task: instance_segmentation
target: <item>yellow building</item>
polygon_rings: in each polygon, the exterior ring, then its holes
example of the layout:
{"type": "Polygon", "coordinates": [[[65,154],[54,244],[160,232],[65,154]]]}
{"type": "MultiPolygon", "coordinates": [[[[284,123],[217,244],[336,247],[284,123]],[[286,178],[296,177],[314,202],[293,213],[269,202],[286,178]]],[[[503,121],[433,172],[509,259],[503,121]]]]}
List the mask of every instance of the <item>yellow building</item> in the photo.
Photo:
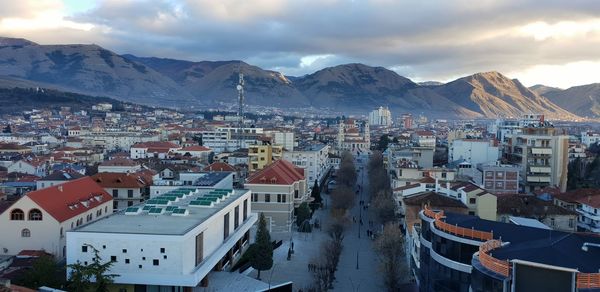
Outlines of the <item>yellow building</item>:
{"type": "Polygon", "coordinates": [[[270,164],[275,161],[281,159],[283,154],[283,146],[276,146],[267,144],[265,145],[250,145],[248,151],[248,157],[249,161],[248,166],[248,171],[253,172],[258,170],[262,170],[265,166],[270,164]]]}

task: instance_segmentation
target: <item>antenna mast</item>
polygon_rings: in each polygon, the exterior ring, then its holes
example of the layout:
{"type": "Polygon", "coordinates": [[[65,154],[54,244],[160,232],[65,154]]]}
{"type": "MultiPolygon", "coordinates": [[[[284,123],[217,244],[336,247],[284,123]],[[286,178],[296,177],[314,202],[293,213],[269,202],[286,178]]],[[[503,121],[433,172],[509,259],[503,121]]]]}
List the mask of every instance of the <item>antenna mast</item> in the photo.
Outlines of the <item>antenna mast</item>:
{"type": "Polygon", "coordinates": [[[237,86],[238,94],[238,132],[239,130],[238,137],[238,148],[243,148],[244,141],[244,118],[243,113],[244,91],[244,76],[242,72],[241,66],[240,64],[239,77],[239,81],[237,86]]]}

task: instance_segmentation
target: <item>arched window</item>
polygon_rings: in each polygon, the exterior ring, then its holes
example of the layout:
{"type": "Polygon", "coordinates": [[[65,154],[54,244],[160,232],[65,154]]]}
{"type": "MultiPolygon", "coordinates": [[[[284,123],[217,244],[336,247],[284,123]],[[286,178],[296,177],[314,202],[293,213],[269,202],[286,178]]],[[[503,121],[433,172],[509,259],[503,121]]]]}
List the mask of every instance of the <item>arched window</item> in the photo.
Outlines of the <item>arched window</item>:
{"type": "Polygon", "coordinates": [[[20,209],[15,209],[11,211],[11,220],[24,220],[24,212],[20,209]]]}
{"type": "Polygon", "coordinates": [[[33,209],[31,210],[30,210],[28,215],[28,219],[32,221],[41,221],[42,219],[42,212],[38,209],[33,209]]]}
{"type": "Polygon", "coordinates": [[[31,233],[29,229],[23,229],[21,232],[21,236],[24,237],[30,237],[31,235],[31,233]]]}

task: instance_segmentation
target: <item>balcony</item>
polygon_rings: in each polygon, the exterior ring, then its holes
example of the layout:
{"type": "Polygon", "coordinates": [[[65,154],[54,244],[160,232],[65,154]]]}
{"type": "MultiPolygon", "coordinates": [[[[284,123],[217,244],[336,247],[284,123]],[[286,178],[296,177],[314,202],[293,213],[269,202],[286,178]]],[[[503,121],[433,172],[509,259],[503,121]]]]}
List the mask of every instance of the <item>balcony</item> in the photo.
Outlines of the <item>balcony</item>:
{"type": "Polygon", "coordinates": [[[536,155],[552,155],[552,148],[540,147],[533,147],[531,148],[530,149],[530,153],[536,155]]]}
{"type": "Polygon", "coordinates": [[[585,217],[586,217],[592,220],[599,221],[600,223],[600,214],[596,214],[592,212],[587,211],[580,207],[579,207],[575,209],[577,210],[576,211],[585,217]]]}
{"type": "Polygon", "coordinates": [[[588,231],[596,233],[600,233],[600,224],[592,223],[578,222],[577,224],[579,228],[581,228],[588,231]]]}
{"type": "Polygon", "coordinates": [[[530,183],[549,183],[551,182],[551,178],[550,176],[540,175],[527,175],[527,182],[530,183]]]}
{"type": "Polygon", "coordinates": [[[550,166],[530,166],[529,169],[530,172],[533,173],[545,173],[550,174],[552,171],[550,166]]]}

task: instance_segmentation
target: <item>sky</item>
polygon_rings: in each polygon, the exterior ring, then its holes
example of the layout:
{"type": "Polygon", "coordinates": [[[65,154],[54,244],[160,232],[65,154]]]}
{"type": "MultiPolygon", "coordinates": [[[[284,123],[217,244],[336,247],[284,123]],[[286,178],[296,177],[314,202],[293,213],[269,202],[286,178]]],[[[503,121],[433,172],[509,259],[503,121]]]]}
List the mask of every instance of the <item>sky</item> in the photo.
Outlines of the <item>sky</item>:
{"type": "Polygon", "coordinates": [[[25,38],[41,44],[94,43],[120,54],[129,53],[140,56],[154,56],[195,61],[208,60],[242,60],[262,68],[280,71],[286,75],[301,76],[329,66],[358,62],[373,66],[383,66],[417,82],[433,80],[445,82],[478,72],[498,71],[527,85],[541,84],[563,88],[579,85],[600,82],[600,1],[526,0],[430,0],[412,1],[390,0],[90,0],[0,0],[0,36],[25,38]]]}

